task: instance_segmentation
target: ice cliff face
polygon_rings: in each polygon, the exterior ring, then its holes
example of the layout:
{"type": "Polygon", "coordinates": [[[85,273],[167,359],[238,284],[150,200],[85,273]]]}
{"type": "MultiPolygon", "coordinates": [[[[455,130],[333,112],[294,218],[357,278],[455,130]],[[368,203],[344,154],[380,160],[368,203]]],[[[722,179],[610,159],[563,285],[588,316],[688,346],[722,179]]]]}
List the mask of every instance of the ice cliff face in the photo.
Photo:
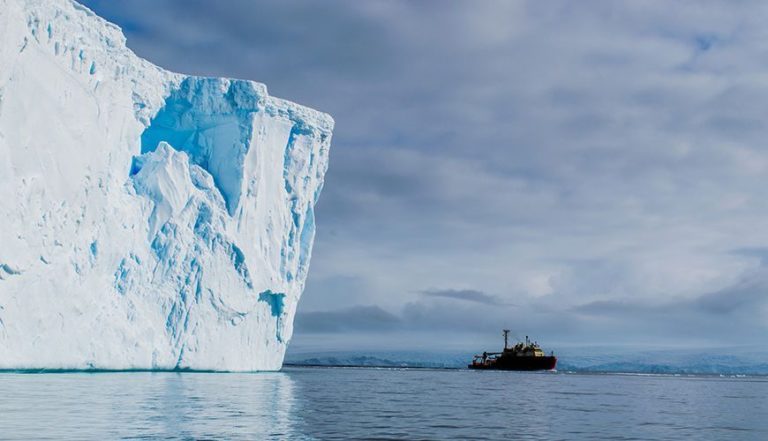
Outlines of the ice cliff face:
{"type": "Polygon", "coordinates": [[[313,209],[323,184],[333,123],[330,116],[269,96],[264,85],[247,81],[198,78],[166,72],[128,51],[121,31],[71,0],[0,0],[0,368],[268,370],[280,368],[306,277],[315,229],[313,209]]]}

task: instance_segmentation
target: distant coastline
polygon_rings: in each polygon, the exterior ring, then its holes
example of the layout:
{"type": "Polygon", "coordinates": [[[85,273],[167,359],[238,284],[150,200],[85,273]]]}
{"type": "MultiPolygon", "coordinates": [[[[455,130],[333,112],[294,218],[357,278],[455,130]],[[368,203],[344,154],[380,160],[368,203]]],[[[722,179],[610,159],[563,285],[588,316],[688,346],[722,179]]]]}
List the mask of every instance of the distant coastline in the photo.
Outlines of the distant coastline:
{"type": "MultiPolygon", "coordinates": [[[[616,371],[578,370],[567,370],[557,369],[553,371],[527,372],[518,372],[522,374],[545,375],[554,374],[587,375],[647,376],[670,377],[729,378],[746,378],[763,379],[768,380],[768,374],[759,374],[761,373],[748,374],[734,373],[730,374],[720,373],[722,374],[695,372],[638,372],[616,371]]],[[[423,366],[357,365],[304,364],[296,363],[285,363],[283,368],[294,369],[371,369],[406,370],[445,371],[473,371],[465,367],[429,367],[423,366]]]]}
{"type": "MultiPolygon", "coordinates": [[[[768,363],[759,362],[761,354],[741,357],[735,356],[713,356],[708,353],[687,353],[675,356],[663,356],[655,352],[640,352],[642,353],[621,355],[609,354],[582,356],[564,354],[558,365],[557,372],[604,374],[631,374],[721,376],[768,376],[768,363]]],[[[469,353],[374,352],[365,354],[346,352],[331,352],[307,354],[287,354],[284,367],[334,367],[357,368],[393,368],[454,370],[465,369],[471,357],[469,353]]]]}

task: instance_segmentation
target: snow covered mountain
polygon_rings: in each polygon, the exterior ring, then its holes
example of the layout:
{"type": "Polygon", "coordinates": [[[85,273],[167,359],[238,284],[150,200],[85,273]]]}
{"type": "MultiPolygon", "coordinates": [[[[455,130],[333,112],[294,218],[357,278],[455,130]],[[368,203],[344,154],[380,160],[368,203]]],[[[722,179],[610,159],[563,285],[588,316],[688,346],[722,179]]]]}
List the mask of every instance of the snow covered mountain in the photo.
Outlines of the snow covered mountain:
{"type": "Polygon", "coordinates": [[[248,81],[191,77],[166,71],[136,56],[127,47],[121,30],[72,0],[0,0],[0,369],[186,369],[246,371],[279,369],[291,334],[294,314],[305,283],[315,230],[314,211],[327,167],[333,121],[329,116],[268,95],[265,85],[248,81]]]}

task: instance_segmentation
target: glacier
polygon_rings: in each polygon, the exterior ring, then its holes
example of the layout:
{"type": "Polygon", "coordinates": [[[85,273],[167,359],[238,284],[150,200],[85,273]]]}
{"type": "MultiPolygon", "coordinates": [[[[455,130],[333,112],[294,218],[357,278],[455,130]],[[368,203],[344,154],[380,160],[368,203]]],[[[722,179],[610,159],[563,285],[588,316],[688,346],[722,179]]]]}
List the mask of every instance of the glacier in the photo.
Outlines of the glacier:
{"type": "Polygon", "coordinates": [[[305,284],[315,232],[314,209],[324,182],[334,121],[328,115],[269,95],[264,84],[242,80],[194,77],[166,71],[132,53],[120,29],[73,0],[0,0],[0,369],[179,369],[225,371],[279,370],[293,331],[293,318],[305,284]]]}

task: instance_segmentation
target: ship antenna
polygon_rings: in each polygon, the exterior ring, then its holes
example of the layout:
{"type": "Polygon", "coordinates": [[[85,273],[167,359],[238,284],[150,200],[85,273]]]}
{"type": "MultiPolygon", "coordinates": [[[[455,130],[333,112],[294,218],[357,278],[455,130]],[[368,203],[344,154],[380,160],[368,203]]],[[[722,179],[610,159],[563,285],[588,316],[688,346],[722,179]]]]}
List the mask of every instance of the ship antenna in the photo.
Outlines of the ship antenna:
{"type": "Polygon", "coordinates": [[[508,347],[508,337],[510,330],[506,329],[503,330],[504,338],[504,342],[505,340],[504,346],[505,351],[508,347]]]}

